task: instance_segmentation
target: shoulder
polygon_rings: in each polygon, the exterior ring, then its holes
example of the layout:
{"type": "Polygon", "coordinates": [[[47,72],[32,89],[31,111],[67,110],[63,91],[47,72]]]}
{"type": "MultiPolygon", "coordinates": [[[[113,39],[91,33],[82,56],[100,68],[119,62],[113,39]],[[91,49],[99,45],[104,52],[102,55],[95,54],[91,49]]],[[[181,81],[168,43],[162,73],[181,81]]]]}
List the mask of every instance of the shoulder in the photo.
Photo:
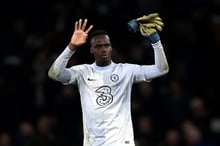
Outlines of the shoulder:
{"type": "Polygon", "coordinates": [[[91,64],[82,64],[78,65],[75,65],[69,68],[72,70],[86,70],[91,68],[91,64]]]}
{"type": "Polygon", "coordinates": [[[139,65],[130,63],[117,63],[116,66],[116,68],[124,69],[129,70],[137,68],[139,65]]]}
{"type": "Polygon", "coordinates": [[[127,63],[117,63],[116,66],[128,67],[137,66],[137,64],[127,63]]]}

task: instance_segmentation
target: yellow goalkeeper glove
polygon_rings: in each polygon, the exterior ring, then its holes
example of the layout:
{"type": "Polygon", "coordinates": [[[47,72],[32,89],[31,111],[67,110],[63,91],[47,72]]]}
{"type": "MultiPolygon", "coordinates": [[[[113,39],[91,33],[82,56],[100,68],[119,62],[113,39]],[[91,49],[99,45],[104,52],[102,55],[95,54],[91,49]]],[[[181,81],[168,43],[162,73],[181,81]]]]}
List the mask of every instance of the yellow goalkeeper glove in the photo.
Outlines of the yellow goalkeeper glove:
{"type": "Polygon", "coordinates": [[[161,18],[160,18],[158,13],[153,13],[151,14],[142,16],[142,17],[135,19],[134,19],[128,23],[128,29],[131,31],[135,32],[139,30],[142,36],[146,37],[150,37],[149,38],[151,41],[153,43],[157,42],[160,38],[158,33],[156,32],[158,31],[162,31],[162,27],[164,26],[164,23],[163,23],[161,18]]]}
{"type": "Polygon", "coordinates": [[[139,27],[140,31],[143,36],[147,37],[154,33],[158,31],[162,31],[162,28],[164,25],[161,18],[160,18],[158,13],[151,13],[153,14],[145,15],[144,16],[137,19],[137,20],[139,23],[139,27]]]}

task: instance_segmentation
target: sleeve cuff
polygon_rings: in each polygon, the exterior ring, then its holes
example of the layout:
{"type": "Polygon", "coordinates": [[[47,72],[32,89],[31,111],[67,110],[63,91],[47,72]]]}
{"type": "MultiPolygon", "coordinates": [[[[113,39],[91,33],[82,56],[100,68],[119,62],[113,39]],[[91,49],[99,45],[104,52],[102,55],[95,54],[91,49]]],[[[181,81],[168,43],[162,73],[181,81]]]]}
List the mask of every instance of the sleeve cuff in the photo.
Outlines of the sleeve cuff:
{"type": "Polygon", "coordinates": [[[75,49],[74,51],[70,50],[70,48],[68,46],[64,49],[63,54],[65,57],[69,58],[75,53],[75,49]]]}
{"type": "Polygon", "coordinates": [[[154,44],[155,43],[159,41],[160,39],[160,37],[158,33],[156,32],[155,32],[149,36],[150,41],[154,44]]]}
{"type": "Polygon", "coordinates": [[[152,44],[152,46],[154,49],[158,49],[163,48],[161,41],[160,40],[152,44]]]}

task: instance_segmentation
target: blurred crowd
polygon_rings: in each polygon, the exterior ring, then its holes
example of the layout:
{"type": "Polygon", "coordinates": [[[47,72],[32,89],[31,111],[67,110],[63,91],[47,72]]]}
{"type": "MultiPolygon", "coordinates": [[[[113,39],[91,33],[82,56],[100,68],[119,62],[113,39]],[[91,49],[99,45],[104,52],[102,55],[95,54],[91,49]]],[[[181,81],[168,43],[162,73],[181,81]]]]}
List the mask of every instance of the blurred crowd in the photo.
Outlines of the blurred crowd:
{"type": "MultiPolygon", "coordinates": [[[[79,94],[75,86],[65,86],[48,78],[47,73],[49,67],[54,60],[63,50],[67,45],[74,30],[74,23],[80,18],[88,18],[88,23],[94,25],[94,29],[106,29],[111,37],[113,48],[113,57],[116,62],[126,62],[140,64],[153,64],[153,51],[148,39],[142,37],[137,33],[128,32],[127,24],[130,20],[149,13],[158,12],[165,25],[160,35],[165,49],[170,67],[170,71],[167,75],[154,80],[150,83],[143,83],[134,85],[132,93],[132,112],[136,145],[141,146],[220,146],[220,102],[219,93],[217,89],[219,81],[219,68],[218,51],[220,47],[220,0],[172,0],[168,1],[156,0],[56,0],[9,1],[0,4],[0,14],[1,18],[0,27],[0,124],[0,146],[82,146],[82,120],[79,94]]],[[[93,63],[93,57],[89,52],[88,44],[79,49],[67,66],[84,63],[93,63]]]]}

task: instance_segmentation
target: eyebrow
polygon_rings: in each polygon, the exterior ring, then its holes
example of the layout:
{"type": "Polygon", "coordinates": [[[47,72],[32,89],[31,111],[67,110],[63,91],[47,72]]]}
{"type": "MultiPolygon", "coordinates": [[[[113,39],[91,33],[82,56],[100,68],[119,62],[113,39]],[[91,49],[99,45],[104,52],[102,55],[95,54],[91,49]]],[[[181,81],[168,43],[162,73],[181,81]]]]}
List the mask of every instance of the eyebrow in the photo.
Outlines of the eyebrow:
{"type": "Polygon", "coordinates": [[[97,44],[93,47],[95,48],[99,48],[103,46],[106,47],[110,47],[112,45],[109,43],[106,43],[102,44],[97,44]]]}

